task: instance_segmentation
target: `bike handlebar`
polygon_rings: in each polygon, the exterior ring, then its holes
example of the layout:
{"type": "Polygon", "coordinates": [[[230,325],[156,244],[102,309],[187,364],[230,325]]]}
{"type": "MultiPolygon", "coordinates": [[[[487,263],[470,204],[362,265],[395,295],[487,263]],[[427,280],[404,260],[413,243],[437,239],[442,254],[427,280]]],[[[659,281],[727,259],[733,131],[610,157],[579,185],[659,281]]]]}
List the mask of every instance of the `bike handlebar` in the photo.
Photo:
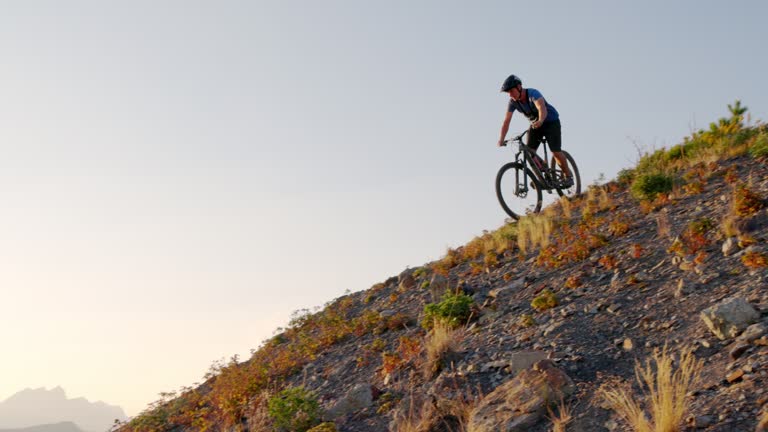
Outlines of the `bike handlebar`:
{"type": "Polygon", "coordinates": [[[526,130],[519,135],[511,139],[505,140],[503,141],[503,145],[506,146],[510,141],[513,142],[518,142],[522,144],[522,138],[527,134],[529,130],[526,130]]]}

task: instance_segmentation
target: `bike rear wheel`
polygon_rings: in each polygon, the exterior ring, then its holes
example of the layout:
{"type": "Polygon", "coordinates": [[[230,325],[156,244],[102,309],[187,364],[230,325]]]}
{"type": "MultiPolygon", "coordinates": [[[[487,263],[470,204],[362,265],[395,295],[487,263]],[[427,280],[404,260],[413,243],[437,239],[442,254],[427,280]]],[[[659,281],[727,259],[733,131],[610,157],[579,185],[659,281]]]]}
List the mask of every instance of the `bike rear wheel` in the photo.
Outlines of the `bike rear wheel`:
{"type": "MultiPolygon", "coordinates": [[[[556,187],[557,193],[561,196],[573,196],[581,194],[581,181],[578,168],[572,156],[567,151],[561,151],[565,156],[568,163],[568,167],[572,175],[573,181],[573,185],[566,187],[556,187]]],[[[552,155],[550,167],[555,176],[554,183],[557,185],[564,185],[565,175],[561,167],[557,163],[556,158],[552,155]]]]}
{"type": "Polygon", "coordinates": [[[517,162],[510,162],[501,167],[496,176],[496,193],[500,204],[506,213],[512,218],[516,220],[528,213],[539,213],[542,203],[542,188],[530,170],[517,162]]]}

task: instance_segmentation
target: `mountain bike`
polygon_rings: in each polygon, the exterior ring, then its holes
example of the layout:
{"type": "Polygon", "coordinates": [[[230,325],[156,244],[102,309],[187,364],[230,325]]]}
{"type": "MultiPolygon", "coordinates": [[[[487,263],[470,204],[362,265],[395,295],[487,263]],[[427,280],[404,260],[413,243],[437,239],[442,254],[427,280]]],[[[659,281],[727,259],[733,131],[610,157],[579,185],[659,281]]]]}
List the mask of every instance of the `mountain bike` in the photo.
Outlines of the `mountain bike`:
{"type": "Polygon", "coordinates": [[[541,210],[544,190],[551,194],[553,190],[560,196],[566,196],[577,195],[581,193],[581,181],[577,165],[570,154],[563,151],[572,175],[572,185],[568,182],[566,177],[553,154],[550,164],[546,163],[548,159],[546,138],[542,138],[542,146],[544,150],[544,158],[540,157],[537,153],[522,141],[528,130],[512,139],[504,141],[504,146],[511,141],[518,144],[514,162],[507,163],[500,168],[496,177],[496,192],[499,202],[506,213],[515,220],[527,213],[537,213],[541,210]]]}

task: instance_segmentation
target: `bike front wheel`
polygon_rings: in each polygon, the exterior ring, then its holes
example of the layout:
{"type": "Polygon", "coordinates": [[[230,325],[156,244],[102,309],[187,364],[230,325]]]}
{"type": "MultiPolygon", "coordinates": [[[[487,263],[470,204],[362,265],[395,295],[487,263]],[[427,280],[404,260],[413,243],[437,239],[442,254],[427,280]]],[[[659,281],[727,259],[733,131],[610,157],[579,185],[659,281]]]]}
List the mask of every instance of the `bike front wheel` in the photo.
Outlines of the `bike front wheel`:
{"type": "Polygon", "coordinates": [[[521,164],[516,162],[511,162],[501,167],[496,177],[496,193],[500,204],[506,213],[512,218],[516,220],[528,213],[539,213],[542,203],[542,188],[530,170],[521,164]]]}
{"type": "Polygon", "coordinates": [[[567,151],[562,151],[567,161],[569,170],[572,175],[573,184],[569,186],[566,186],[565,181],[566,176],[563,170],[557,162],[556,158],[552,155],[550,167],[555,176],[554,181],[557,193],[561,196],[575,196],[581,194],[581,181],[578,168],[572,156],[567,151]]]}

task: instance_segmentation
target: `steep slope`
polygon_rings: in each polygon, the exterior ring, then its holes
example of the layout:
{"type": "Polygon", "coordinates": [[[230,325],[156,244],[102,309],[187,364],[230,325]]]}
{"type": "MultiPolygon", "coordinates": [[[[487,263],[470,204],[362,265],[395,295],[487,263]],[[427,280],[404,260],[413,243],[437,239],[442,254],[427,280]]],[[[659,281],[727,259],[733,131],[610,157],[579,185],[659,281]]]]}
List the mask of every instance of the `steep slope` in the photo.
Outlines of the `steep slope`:
{"type": "Polygon", "coordinates": [[[448,252],[444,259],[403,273],[369,289],[336,299],[319,312],[297,314],[287,330],[266,342],[248,361],[223,365],[205,384],[154,406],[122,428],[126,431],[174,430],[307,430],[323,418],[328,421],[314,430],[373,431],[551,430],[552,422],[546,418],[546,406],[568,405],[572,416],[567,431],[629,430],[627,424],[604,401],[602,390],[630,384],[635,381],[635,366],[666,345],[677,359],[687,347],[704,363],[701,375],[685,398],[685,421],[703,431],[752,431],[766,415],[768,390],[768,254],[768,166],[768,133],[762,125],[746,127],[738,104],[730,109],[733,116],[694,134],[681,145],[645,156],[634,170],[621,173],[617,181],[592,187],[581,197],[553,205],[541,216],[530,216],[448,252]],[[748,320],[727,328],[721,340],[701,317],[702,311],[735,298],[748,309],[748,320]],[[441,322],[448,322],[448,347],[437,345],[441,322]]]}

